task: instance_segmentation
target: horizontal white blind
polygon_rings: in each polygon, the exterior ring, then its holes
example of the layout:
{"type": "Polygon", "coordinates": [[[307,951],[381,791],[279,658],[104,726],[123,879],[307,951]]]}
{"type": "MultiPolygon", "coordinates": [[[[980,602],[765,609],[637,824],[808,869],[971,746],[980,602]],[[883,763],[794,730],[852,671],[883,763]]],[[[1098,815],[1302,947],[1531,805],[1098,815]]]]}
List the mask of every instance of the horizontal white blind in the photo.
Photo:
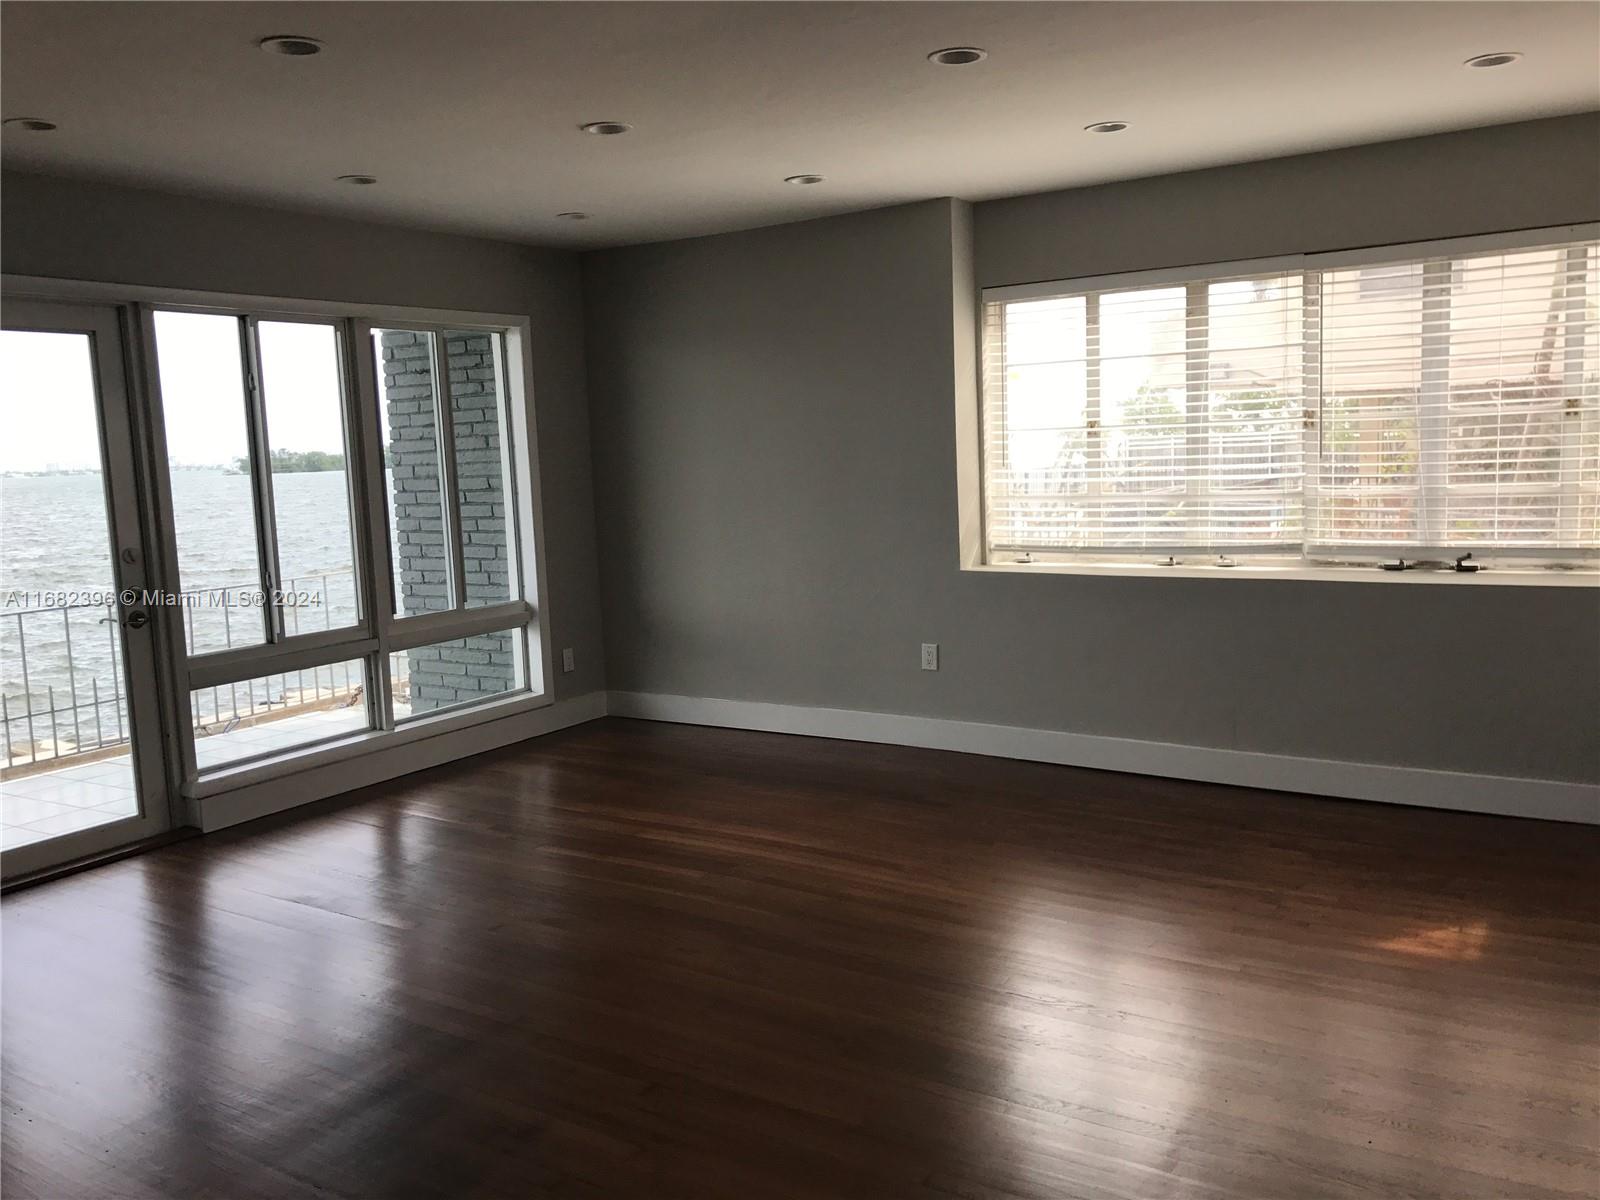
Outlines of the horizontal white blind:
{"type": "Polygon", "coordinates": [[[1308,541],[1315,547],[1356,552],[1397,547],[1416,553],[1483,549],[1542,551],[1593,547],[1597,540],[1600,350],[1596,327],[1595,246],[1579,244],[1461,258],[1446,257],[1326,272],[1321,279],[1321,422],[1308,541]]]}
{"type": "Polygon", "coordinates": [[[1168,284],[995,300],[985,305],[983,457],[987,550],[999,560],[1037,553],[1112,558],[1222,554],[1361,558],[1436,555],[1473,549],[1565,558],[1600,541],[1600,351],[1594,242],[1463,257],[1438,257],[1317,271],[1273,266],[1269,273],[1215,276],[1168,284]]]}

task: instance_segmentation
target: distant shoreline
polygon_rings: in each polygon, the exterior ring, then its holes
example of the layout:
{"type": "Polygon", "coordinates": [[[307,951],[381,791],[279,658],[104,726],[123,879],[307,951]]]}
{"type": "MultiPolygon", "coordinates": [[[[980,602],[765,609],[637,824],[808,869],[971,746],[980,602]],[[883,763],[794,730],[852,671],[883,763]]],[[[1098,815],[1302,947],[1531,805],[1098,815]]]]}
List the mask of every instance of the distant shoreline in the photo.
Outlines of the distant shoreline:
{"type": "MultiPolygon", "coordinates": [[[[300,460],[298,456],[288,464],[276,455],[272,475],[338,472],[345,469],[343,459],[331,457],[325,462],[312,459],[300,460]]],[[[82,467],[38,470],[0,470],[0,479],[41,478],[77,476],[97,476],[102,473],[99,468],[82,467]]],[[[169,471],[214,473],[229,476],[247,476],[248,472],[224,464],[204,465],[175,464],[169,464],[169,471]]]]}

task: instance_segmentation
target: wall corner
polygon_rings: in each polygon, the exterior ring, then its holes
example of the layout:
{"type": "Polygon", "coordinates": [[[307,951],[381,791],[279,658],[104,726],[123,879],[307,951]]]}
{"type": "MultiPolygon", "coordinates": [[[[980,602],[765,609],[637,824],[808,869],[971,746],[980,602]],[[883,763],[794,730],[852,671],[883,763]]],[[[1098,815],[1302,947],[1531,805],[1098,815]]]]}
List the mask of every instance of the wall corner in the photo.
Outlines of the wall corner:
{"type": "Polygon", "coordinates": [[[960,565],[964,569],[982,565],[983,555],[979,335],[980,305],[976,277],[973,206],[969,201],[950,200],[950,263],[953,389],[960,565]]]}

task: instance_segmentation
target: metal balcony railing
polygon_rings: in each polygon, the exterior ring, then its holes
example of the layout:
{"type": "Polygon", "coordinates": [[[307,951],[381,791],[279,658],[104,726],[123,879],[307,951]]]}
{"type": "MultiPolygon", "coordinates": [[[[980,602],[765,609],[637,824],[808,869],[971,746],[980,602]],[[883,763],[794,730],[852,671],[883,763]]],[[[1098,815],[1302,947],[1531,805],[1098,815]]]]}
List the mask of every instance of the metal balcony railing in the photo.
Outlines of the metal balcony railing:
{"type": "MultiPolygon", "coordinates": [[[[11,770],[111,753],[129,743],[129,720],[115,605],[63,605],[0,611],[0,648],[21,687],[0,689],[0,769],[11,770]]],[[[244,720],[277,715],[357,695],[362,687],[362,672],[351,664],[337,664],[211,687],[191,696],[191,714],[197,737],[224,731],[244,720]]],[[[260,643],[260,620],[249,627],[237,620],[235,610],[259,615],[260,608],[235,602],[254,586],[234,585],[183,591],[187,649],[201,653],[260,643]]],[[[335,628],[336,609],[354,621],[354,574],[345,569],[287,580],[282,591],[316,596],[320,628],[335,628]],[[350,598],[347,605],[339,603],[335,591],[350,598]]],[[[286,607],[289,636],[307,631],[299,604],[286,607]]]]}

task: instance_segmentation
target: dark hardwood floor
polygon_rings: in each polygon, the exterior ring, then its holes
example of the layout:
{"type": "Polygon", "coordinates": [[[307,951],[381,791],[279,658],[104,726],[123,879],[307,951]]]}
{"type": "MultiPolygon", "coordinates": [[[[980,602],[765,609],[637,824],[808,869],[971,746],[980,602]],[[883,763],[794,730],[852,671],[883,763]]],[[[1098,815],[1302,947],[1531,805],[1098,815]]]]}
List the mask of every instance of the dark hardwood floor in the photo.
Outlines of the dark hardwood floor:
{"type": "Polygon", "coordinates": [[[771,1198],[1401,1198],[1525,1200],[1596,1195],[1600,1122],[1600,829],[1303,798],[922,751],[609,719],[281,818],[199,839],[12,894],[3,902],[3,1187],[5,1198],[510,1197],[771,1198]]]}

